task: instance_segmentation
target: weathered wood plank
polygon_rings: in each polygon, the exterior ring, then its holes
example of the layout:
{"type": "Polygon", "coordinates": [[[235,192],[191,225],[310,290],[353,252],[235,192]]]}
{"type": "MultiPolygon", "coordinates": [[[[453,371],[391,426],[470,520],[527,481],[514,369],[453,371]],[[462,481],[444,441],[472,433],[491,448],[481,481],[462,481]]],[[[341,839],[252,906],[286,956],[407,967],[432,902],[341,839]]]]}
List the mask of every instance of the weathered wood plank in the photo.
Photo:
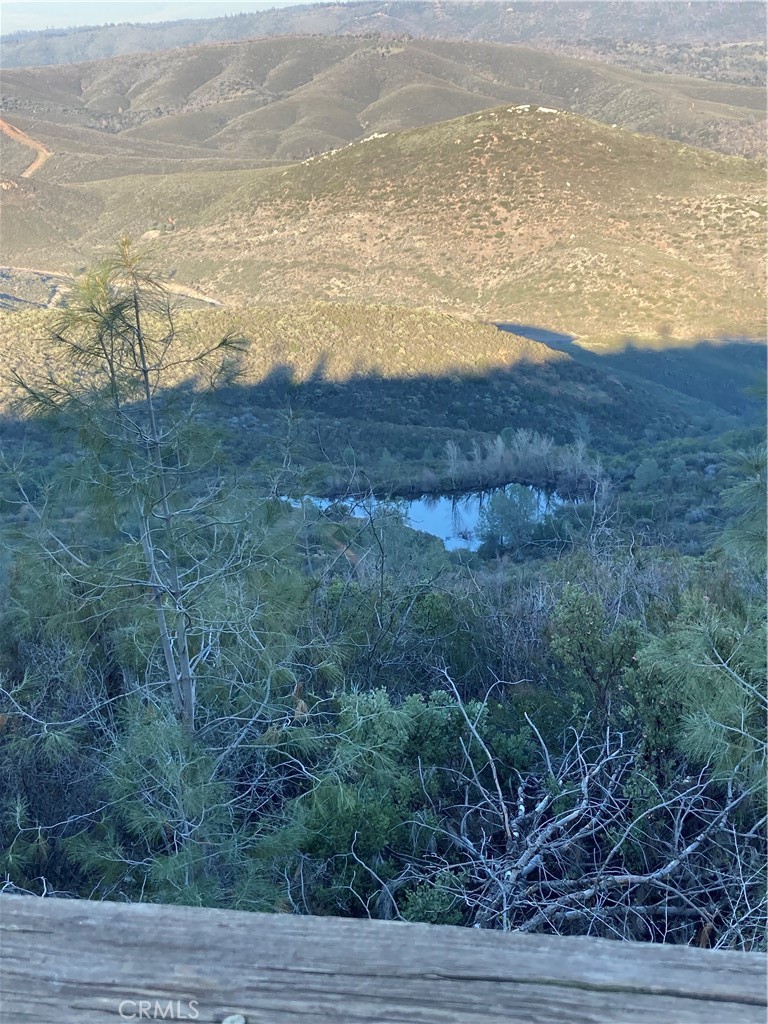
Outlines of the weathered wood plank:
{"type": "Polygon", "coordinates": [[[114,1024],[122,1019],[156,1019],[219,1022],[238,1012],[251,1024],[569,1024],[762,1024],[766,1019],[766,964],[761,955],[585,939],[520,935],[433,926],[233,912],[171,906],[106,903],[0,896],[3,1024],[114,1024]]]}

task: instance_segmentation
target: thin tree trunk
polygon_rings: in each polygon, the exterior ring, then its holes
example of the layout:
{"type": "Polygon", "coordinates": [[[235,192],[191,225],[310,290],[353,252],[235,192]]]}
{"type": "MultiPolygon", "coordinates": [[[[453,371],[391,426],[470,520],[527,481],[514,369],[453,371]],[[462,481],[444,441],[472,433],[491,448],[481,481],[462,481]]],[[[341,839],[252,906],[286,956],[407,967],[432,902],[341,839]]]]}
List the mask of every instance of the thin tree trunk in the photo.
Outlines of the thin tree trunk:
{"type": "MultiPolygon", "coordinates": [[[[154,405],[142,327],[138,293],[134,287],[133,294],[136,338],[140,360],[140,365],[149,421],[149,449],[160,491],[159,500],[166,535],[171,591],[175,607],[175,629],[177,646],[178,670],[173,655],[172,644],[160,593],[156,605],[162,642],[167,664],[172,664],[175,672],[170,685],[177,688],[181,703],[180,718],[184,731],[189,734],[194,733],[195,723],[196,681],[190,660],[186,613],[171,527],[173,516],[170,506],[165,468],[162,461],[160,437],[154,405]]],[[[145,555],[148,559],[150,572],[155,580],[159,578],[153,544],[144,544],[145,555]]],[[[143,513],[145,517],[145,528],[144,539],[149,541],[150,529],[149,514],[143,513]]]]}

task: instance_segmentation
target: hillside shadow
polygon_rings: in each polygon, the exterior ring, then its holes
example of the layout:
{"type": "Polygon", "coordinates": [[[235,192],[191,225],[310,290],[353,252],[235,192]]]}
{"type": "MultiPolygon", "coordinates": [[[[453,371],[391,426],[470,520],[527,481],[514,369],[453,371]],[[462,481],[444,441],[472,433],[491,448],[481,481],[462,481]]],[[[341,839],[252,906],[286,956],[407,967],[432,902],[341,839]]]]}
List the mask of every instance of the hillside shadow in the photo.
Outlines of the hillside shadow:
{"type": "MultiPolygon", "coordinates": [[[[291,366],[281,363],[259,382],[232,384],[200,399],[198,418],[200,427],[220,434],[224,461],[235,466],[275,467],[291,461],[307,466],[341,467],[348,471],[395,479],[405,466],[423,473],[445,471],[447,443],[452,442],[464,456],[500,435],[507,440],[520,429],[544,435],[563,445],[580,439],[604,455],[618,455],[658,441],[688,436],[713,437],[727,430],[761,425],[763,404],[743,391],[765,376],[766,354],[763,346],[736,341],[722,344],[704,342],[663,352],[635,348],[600,356],[571,346],[574,358],[544,363],[522,362],[476,374],[452,372],[396,377],[361,371],[342,381],[328,379],[326,355],[321,355],[310,373],[298,380],[291,366]]],[[[12,454],[24,451],[40,471],[59,455],[71,461],[77,441],[61,442],[61,432],[45,422],[5,416],[0,422],[4,448],[12,454]]],[[[166,391],[164,405],[189,405],[190,382],[166,391]]]]}
{"type": "Polygon", "coordinates": [[[567,351],[571,349],[575,340],[575,336],[554,331],[539,326],[506,322],[499,322],[494,324],[499,330],[512,333],[525,338],[545,344],[551,348],[567,351]]]}
{"type": "Polygon", "coordinates": [[[757,418],[761,415],[761,404],[747,393],[766,379],[766,344],[744,338],[660,342],[657,347],[641,346],[628,339],[622,349],[605,352],[590,351],[576,344],[573,336],[530,325],[496,323],[497,329],[540,342],[555,350],[565,352],[582,365],[612,374],[625,383],[644,383],[676,392],[687,397],[705,402],[733,415],[757,418]]]}

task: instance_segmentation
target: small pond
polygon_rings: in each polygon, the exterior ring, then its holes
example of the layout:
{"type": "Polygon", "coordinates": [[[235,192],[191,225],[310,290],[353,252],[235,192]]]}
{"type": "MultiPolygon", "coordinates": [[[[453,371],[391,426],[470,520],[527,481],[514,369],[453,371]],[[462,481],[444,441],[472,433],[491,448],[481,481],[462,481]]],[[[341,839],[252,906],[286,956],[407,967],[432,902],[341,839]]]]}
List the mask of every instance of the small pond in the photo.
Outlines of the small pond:
{"type": "MultiPolygon", "coordinates": [[[[307,496],[306,500],[311,501],[317,508],[326,509],[338,505],[355,518],[368,518],[389,509],[398,511],[408,527],[440,538],[448,550],[464,549],[477,550],[484,539],[483,532],[491,513],[500,525],[506,520],[539,522],[562,504],[562,498],[536,488],[512,484],[505,487],[479,492],[475,491],[457,495],[429,496],[413,499],[401,499],[382,500],[371,496],[337,501],[307,496]]],[[[291,500],[292,505],[300,508],[301,500],[291,500]]]]}

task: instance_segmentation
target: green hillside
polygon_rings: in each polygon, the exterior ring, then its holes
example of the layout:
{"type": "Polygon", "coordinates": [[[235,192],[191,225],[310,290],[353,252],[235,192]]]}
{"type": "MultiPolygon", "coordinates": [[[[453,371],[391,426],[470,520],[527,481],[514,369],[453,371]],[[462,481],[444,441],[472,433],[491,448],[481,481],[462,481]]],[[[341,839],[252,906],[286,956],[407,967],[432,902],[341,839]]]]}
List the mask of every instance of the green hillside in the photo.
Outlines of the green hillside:
{"type": "Polygon", "coordinates": [[[242,167],[304,159],[377,133],[406,130],[504,104],[532,103],[568,110],[630,129],[742,155],[762,153],[760,127],[765,109],[765,89],[665,75],[651,75],[524,47],[493,44],[346,36],[342,37],[288,37],[204,46],[83,64],[4,70],[0,76],[5,114],[13,124],[42,140],[55,155],[40,172],[47,182],[101,178],[133,173],[167,173],[187,167],[242,167]]]}
{"type": "MultiPolygon", "coordinates": [[[[362,485],[395,486],[401,491],[450,487],[446,474],[446,446],[450,441],[462,453],[494,446],[497,437],[519,430],[544,434],[562,446],[586,432],[599,452],[617,454],[671,437],[734,427],[747,409],[718,405],[720,394],[700,383],[693,391],[686,383],[709,368],[696,350],[678,354],[679,379],[670,378],[667,363],[646,352],[646,365],[613,357],[586,357],[576,348],[573,356],[494,327],[427,310],[377,305],[317,303],[278,307],[179,311],[177,325],[185,351],[190,353],[225,335],[247,341],[237,385],[205,402],[206,416],[225,439],[225,450],[235,463],[277,467],[285,458],[284,446],[291,437],[292,463],[313,469],[320,489],[334,488],[337,474],[354,469],[362,485]]],[[[0,364],[34,380],[42,367],[57,374],[65,354],[50,340],[58,315],[54,310],[0,313],[0,364]]],[[[495,473],[520,473],[524,482],[553,482],[536,476],[543,468],[487,464],[475,457],[463,469],[469,484],[495,479],[495,473]]],[[[758,345],[728,350],[729,378],[738,389],[761,369],[758,345]]],[[[0,385],[0,415],[13,414],[15,393],[8,371],[0,385]]],[[[182,387],[186,378],[167,374],[166,386],[182,387]]],[[[47,453],[51,443],[42,439],[39,450],[47,453]]]]}
{"type": "Polygon", "coordinates": [[[614,344],[625,337],[687,339],[724,335],[760,336],[763,329],[762,261],[765,215],[763,171],[758,165],[615,129],[563,112],[511,107],[367,141],[287,169],[120,179],[76,186],[48,186],[32,178],[10,192],[4,224],[5,257],[14,265],[77,268],[84,252],[93,253],[123,231],[150,241],[170,221],[175,229],[155,239],[158,260],[182,282],[234,303],[288,304],[306,299],[429,306],[478,318],[532,324],[573,335],[590,345],[614,344]]]}
{"type": "MultiPolygon", "coordinates": [[[[254,307],[249,309],[183,310],[179,315],[181,330],[193,347],[200,339],[230,335],[242,337],[250,341],[244,360],[242,382],[252,384],[266,379],[277,367],[289,367],[296,381],[313,380],[322,364],[322,378],[343,383],[355,374],[374,374],[395,378],[479,373],[524,363],[534,366],[570,364],[570,357],[539,343],[499,330],[494,327],[423,309],[407,309],[377,305],[316,303],[279,307],[254,307]]],[[[43,363],[56,367],[56,349],[49,337],[59,315],[54,309],[1,314],[0,365],[17,368],[23,376],[29,376],[43,363]]],[[[0,384],[0,401],[6,408],[11,393],[7,376],[0,384]]]]}

